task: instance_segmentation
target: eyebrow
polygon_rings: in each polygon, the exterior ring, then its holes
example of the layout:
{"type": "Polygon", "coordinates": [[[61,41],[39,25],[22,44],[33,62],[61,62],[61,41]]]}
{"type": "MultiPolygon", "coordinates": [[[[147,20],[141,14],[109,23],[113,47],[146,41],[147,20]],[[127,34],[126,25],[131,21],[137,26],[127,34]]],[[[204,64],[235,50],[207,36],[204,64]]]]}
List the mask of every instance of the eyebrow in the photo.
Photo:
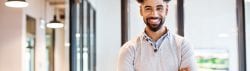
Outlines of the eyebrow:
{"type": "MultiPolygon", "coordinates": [[[[144,6],[144,8],[150,8],[152,6],[144,6]]],[[[163,7],[163,5],[158,5],[155,7],[163,7]]]]}
{"type": "Polygon", "coordinates": [[[144,6],[144,8],[150,8],[152,6],[144,6]]]}
{"type": "Polygon", "coordinates": [[[158,5],[155,7],[163,7],[163,5],[158,5]]]}

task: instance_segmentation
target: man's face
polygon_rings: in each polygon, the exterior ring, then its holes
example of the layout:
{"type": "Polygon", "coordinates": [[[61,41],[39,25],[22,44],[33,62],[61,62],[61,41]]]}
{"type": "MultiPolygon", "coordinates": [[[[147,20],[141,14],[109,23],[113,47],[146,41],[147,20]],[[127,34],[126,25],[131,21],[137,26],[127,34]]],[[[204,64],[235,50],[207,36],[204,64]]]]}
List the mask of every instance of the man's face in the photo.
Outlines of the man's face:
{"type": "Polygon", "coordinates": [[[150,30],[154,32],[158,31],[162,26],[163,25],[165,21],[165,17],[167,13],[168,9],[168,7],[167,2],[165,2],[162,0],[145,0],[143,1],[145,2],[141,3],[140,10],[141,16],[142,16],[145,23],[150,30]]]}

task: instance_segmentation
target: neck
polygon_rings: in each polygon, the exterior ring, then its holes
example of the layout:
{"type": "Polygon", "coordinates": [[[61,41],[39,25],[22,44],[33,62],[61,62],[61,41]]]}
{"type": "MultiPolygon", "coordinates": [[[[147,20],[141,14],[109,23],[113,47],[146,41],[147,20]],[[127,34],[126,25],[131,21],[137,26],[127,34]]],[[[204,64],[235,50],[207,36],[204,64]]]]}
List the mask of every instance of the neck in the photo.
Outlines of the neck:
{"type": "Polygon", "coordinates": [[[166,27],[165,29],[165,26],[162,26],[159,30],[155,32],[150,30],[148,27],[146,27],[145,32],[151,39],[155,42],[163,35],[168,31],[166,27]]]}

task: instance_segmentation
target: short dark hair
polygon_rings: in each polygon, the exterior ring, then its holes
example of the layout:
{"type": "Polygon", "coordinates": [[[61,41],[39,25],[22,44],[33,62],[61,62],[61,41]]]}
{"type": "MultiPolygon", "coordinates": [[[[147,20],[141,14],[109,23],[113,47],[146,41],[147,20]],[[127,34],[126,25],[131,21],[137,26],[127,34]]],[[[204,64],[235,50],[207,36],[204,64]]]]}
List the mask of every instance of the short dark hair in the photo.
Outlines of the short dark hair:
{"type": "MultiPolygon", "coordinates": [[[[145,1],[143,0],[137,0],[138,3],[143,3],[145,1]]],[[[171,0],[164,0],[162,1],[168,2],[171,0]]]]}

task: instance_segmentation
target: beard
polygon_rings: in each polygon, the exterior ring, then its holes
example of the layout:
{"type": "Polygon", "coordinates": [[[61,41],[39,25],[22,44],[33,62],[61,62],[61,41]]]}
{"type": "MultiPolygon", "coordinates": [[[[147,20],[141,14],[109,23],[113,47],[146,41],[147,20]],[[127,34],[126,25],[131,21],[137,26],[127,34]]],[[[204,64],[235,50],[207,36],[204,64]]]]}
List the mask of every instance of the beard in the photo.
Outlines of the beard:
{"type": "Polygon", "coordinates": [[[149,29],[154,32],[158,31],[162,26],[164,23],[165,19],[158,17],[148,17],[148,19],[147,17],[145,21],[144,19],[144,21],[149,29]],[[150,24],[150,19],[159,20],[160,20],[160,22],[155,24],[151,23],[150,24]]]}

